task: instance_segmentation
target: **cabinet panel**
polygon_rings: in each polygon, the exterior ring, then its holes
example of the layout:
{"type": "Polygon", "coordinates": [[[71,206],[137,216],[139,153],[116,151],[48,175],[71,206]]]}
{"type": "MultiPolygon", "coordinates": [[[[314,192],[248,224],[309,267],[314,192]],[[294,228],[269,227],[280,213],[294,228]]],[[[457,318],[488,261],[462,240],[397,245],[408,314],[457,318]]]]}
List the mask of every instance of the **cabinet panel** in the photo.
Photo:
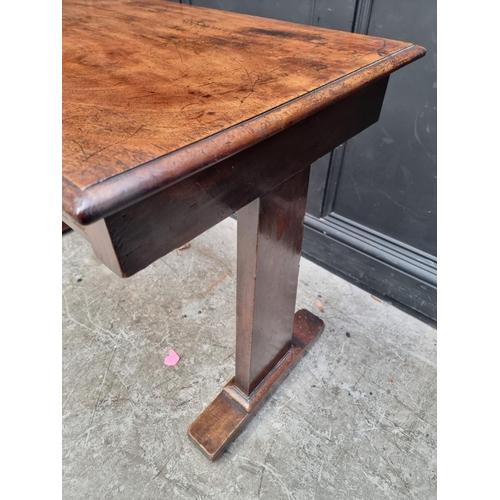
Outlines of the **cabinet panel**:
{"type": "Polygon", "coordinates": [[[369,24],[369,34],[411,41],[426,47],[428,52],[425,57],[391,76],[379,122],[354,138],[347,143],[336,192],[330,211],[429,254],[436,256],[436,36],[435,28],[436,8],[434,0],[421,0],[417,2],[405,0],[374,1],[369,24]]]}

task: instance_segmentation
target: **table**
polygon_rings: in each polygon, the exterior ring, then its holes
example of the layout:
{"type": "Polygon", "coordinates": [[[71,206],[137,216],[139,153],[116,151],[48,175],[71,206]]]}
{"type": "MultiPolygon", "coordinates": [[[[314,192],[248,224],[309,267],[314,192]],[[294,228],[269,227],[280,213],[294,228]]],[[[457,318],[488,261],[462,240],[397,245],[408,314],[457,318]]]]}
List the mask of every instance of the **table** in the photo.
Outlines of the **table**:
{"type": "Polygon", "coordinates": [[[310,164],[378,120],[390,73],[426,54],[424,48],[408,43],[155,0],[131,1],[109,0],[63,0],[63,222],[89,240],[97,257],[120,277],[131,276],[237,211],[237,303],[235,376],[189,428],[188,436],[209,459],[215,460],[244,427],[324,329],[323,321],[305,309],[294,313],[310,164]]]}

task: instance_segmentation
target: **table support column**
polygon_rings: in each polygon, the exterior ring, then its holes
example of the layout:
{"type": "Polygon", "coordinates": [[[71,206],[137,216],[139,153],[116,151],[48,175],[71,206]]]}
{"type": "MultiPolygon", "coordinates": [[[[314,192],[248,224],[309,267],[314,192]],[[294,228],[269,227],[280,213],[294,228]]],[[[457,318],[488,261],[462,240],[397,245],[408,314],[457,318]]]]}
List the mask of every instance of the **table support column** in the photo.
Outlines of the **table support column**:
{"type": "Polygon", "coordinates": [[[189,427],[188,436],[208,458],[214,461],[243,429],[257,410],[273,392],[324,328],[323,321],[304,309],[294,315],[308,183],[310,169],[306,168],[271,191],[238,211],[236,373],[234,378],[227,384],[219,395],[189,427]]]}

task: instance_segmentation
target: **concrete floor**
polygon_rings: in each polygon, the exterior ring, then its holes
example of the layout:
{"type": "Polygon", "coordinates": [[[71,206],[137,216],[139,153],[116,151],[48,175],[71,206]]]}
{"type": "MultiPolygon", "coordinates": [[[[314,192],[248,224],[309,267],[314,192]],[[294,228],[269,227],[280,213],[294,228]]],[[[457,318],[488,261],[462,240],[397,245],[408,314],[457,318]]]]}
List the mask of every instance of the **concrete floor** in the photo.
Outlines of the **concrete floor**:
{"type": "Polygon", "coordinates": [[[326,321],[323,335],[236,441],[212,464],[187,441],[186,429],[234,374],[234,353],[236,254],[236,221],[228,219],[192,242],[190,248],[173,252],[132,278],[121,280],[97,260],[85,240],[74,232],[63,235],[63,499],[296,499],[436,499],[436,331],[302,258],[297,309],[306,307],[326,321]],[[164,366],[163,359],[172,347],[182,357],[176,367],[164,366]],[[318,310],[318,299],[323,303],[324,313],[318,310]]]}

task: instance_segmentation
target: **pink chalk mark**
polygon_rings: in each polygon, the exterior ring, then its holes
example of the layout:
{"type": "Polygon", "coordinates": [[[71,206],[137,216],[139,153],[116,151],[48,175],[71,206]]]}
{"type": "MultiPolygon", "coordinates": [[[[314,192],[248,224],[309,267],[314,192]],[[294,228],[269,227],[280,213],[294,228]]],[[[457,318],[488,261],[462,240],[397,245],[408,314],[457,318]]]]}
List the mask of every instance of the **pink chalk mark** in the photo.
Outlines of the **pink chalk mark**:
{"type": "Polygon", "coordinates": [[[164,359],[164,364],[168,366],[175,366],[178,362],[180,359],[179,355],[172,348],[169,352],[168,356],[164,359]]]}

